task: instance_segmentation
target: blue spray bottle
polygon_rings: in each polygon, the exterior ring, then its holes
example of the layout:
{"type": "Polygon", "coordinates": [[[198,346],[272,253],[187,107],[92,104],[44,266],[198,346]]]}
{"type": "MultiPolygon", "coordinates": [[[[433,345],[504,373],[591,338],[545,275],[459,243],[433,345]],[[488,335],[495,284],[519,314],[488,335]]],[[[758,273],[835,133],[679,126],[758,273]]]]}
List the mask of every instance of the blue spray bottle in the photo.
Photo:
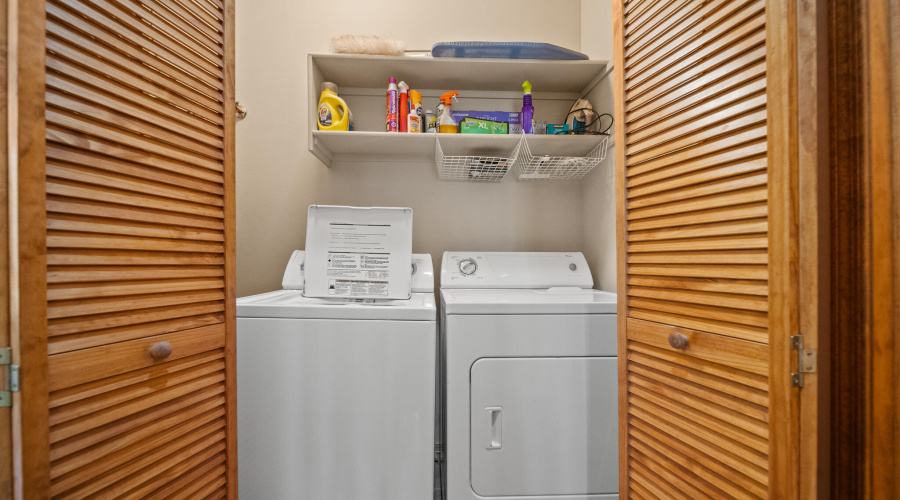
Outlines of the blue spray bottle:
{"type": "Polygon", "coordinates": [[[522,111],[521,113],[522,117],[522,121],[523,133],[528,134],[533,134],[533,129],[534,107],[532,104],[532,86],[529,81],[525,81],[522,86],[524,91],[522,111]]]}

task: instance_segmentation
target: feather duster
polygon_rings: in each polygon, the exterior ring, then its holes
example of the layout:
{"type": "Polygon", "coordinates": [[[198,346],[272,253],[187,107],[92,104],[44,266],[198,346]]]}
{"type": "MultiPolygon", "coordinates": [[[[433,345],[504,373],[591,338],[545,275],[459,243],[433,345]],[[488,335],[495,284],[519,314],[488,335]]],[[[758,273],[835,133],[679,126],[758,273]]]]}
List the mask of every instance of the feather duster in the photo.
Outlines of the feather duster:
{"type": "Polygon", "coordinates": [[[405,44],[401,41],[389,37],[366,35],[342,35],[331,38],[331,51],[337,53],[367,54],[374,55],[404,55],[405,44]]]}

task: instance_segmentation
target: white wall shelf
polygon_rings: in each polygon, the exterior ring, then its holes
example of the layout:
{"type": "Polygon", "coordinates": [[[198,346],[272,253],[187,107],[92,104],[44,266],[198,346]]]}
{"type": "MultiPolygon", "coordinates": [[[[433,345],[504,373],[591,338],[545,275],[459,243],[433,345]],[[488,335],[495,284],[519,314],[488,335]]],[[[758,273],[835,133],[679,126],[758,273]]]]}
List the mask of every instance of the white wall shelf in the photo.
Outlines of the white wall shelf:
{"type": "Polygon", "coordinates": [[[603,75],[608,61],[590,60],[562,61],[550,60],[455,58],[436,58],[417,56],[376,56],[328,53],[330,54],[309,54],[309,62],[317,68],[323,81],[332,81],[342,87],[386,89],[388,78],[392,76],[415,82],[416,88],[468,91],[513,91],[521,98],[521,82],[530,80],[537,93],[550,92],[584,95],[603,75]]]}
{"type": "MultiPolygon", "coordinates": [[[[321,151],[329,151],[332,155],[328,163],[414,162],[418,163],[436,161],[442,179],[465,179],[448,173],[446,166],[435,154],[440,146],[440,158],[485,157],[516,158],[518,154],[513,154],[522,139],[522,135],[436,134],[412,134],[397,132],[340,132],[316,130],[313,134],[314,147],[321,151]]],[[[531,170],[521,170],[519,174],[528,173],[534,174],[539,173],[536,167],[548,164],[539,171],[547,176],[532,175],[523,179],[543,179],[578,178],[603,159],[599,154],[605,155],[608,136],[596,135],[527,135],[526,139],[531,170]],[[561,176],[550,167],[566,165],[582,156],[587,161],[579,163],[578,175],[561,176]]],[[[502,175],[485,178],[468,180],[501,180],[502,175]]],[[[512,161],[508,167],[512,171],[512,161]]]]}
{"type": "MultiPolygon", "coordinates": [[[[435,134],[383,133],[384,97],[389,76],[405,81],[431,99],[448,90],[460,90],[461,104],[454,108],[511,111],[521,108],[521,84],[525,79],[533,83],[536,117],[553,123],[562,121],[572,101],[585,95],[608,74],[607,62],[595,60],[569,61],[439,58],[410,56],[400,57],[335,54],[309,54],[308,59],[309,150],[325,164],[389,161],[435,161],[435,134]],[[316,111],[321,84],[325,81],[334,82],[354,113],[356,130],[350,132],[318,131],[316,111]]],[[[509,156],[521,138],[517,135],[439,134],[443,154],[453,156],[509,156]]],[[[604,136],[528,136],[532,151],[552,150],[554,155],[576,156],[589,154],[603,140],[604,136]]]]}

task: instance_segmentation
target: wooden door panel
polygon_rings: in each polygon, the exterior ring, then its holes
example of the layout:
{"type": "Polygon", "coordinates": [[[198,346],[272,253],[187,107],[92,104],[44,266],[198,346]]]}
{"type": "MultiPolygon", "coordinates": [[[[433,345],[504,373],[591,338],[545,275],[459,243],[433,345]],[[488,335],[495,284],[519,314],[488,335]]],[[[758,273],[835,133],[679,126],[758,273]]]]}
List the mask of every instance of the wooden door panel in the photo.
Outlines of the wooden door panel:
{"type": "MultiPolygon", "coordinates": [[[[177,467],[191,465],[185,473],[204,466],[206,461],[221,454],[223,448],[225,372],[224,350],[217,349],[94,382],[84,383],[50,392],[51,494],[61,498],[80,498],[90,494],[122,494],[158,476],[163,469],[174,473],[177,467]]],[[[177,480],[177,474],[166,480],[177,480]]]]}
{"type": "Polygon", "coordinates": [[[624,498],[768,498],[770,478],[769,223],[768,101],[766,71],[766,2],[759,0],[644,2],[625,0],[617,3],[616,68],[624,68],[617,77],[617,161],[619,189],[620,337],[620,399],[621,487],[624,498]]]}
{"type": "MultiPolygon", "coordinates": [[[[668,484],[672,497],[710,496],[714,498],[763,498],[767,496],[768,472],[768,351],[765,345],[698,331],[694,331],[628,318],[628,345],[627,349],[629,437],[636,458],[653,470],[664,466],[685,481],[684,485],[668,484]],[[687,350],[674,349],[669,345],[668,334],[685,334],[689,343],[687,350]]],[[[645,479],[635,475],[629,480],[646,488],[660,486],[647,484],[645,479]]]]}
{"type": "MultiPolygon", "coordinates": [[[[221,256],[224,252],[223,177],[215,172],[222,172],[224,155],[221,139],[225,123],[222,104],[223,28],[220,19],[191,3],[187,6],[175,2],[168,8],[186,15],[183,19],[162,8],[157,13],[168,21],[151,24],[156,17],[133,5],[130,13],[143,12],[149,16],[138,23],[135,18],[115,17],[120,8],[83,2],[47,2],[48,57],[47,131],[48,149],[48,254],[64,254],[69,250],[108,250],[127,255],[132,250],[132,265],[152,264],[158,251],[221,256]],[[182,49],[184,44],[201,46],[174,28],[217,35],[218,39],[205,37],[203,46],[211,52],[202,58],[219,69],[216,75],[183,61],[194,55],[182,49]],[[186,100],[207,110],[192,120],[205,122],[203,129],[158,120],[185,104],[186,100]],[[179,65],[150,51],[146,32],[164,33],[180,46],[167,45],[169,55],[181,55],[179,65]],[[111,80],[105,65],[115,66],[117,74],[130,75],[125,83],[148,82],[165,92],[147,93],[146,88],[121,86],[99,88],[91,84],[111,80]],[[77,75],[53,70],[56,62],[79,69],[77,75]],[[159,161],[143,162],[140,156],[116,154],[134,149],[159,161]],[[124,109],[116,104],[137,94],[138,104],[124,109]],[[185,177],[199,177],[212,183],[181,185],[185,177]],[[218,32],[203,23],[216,22],[218,32]],[[121,35],[127,35],[132,43],[122,43],[121,35]],[[206,132],[214,128],[220,137],[206,132]]],[[[112,279],[113,268],[85,268],[69,275],[89,282],[50,282],[48,293],[51,321],[135,310],[137,300],[146,300],[145,308],[215,301],[224,288],[223,279],[192,277],[179,280],[161,275],[135,281],[131,272],[112,279]]],[[[70,335],[91,332],[70,328],[65,331],[70,335]]],[[[52,270],[61,272],[69,262],[60,262],[52,270]]],[[[201,111],[192,107],[180,111],[201,111]]]]}
{"type": "Polygon", "coordinates": [[[169,342],[171,353],[163,361],[171,361],[199,353],[224,347],[224,328],[221,323],[213,325],[134,340],[58,354],[51,356],[48,367],[48,386],[51,391],[57,390],[162,363],[153,359],[150,354],[151,348],[159,343],[169,342]]]}
{"type": "Polygon", "coordinates": [[[234,474],[233,329],[233,121],[225,112],[233,109],[232,37],[226,30],[225,4],[206,0],[74,0],[46,1],[46,155],[47,331],[50,444],[50,496],[57,498],[113,497],[196,498],[226,496],[234,474]],[[172,353],[161,361],[150,357],[151,346],[168,341],[172,353]]]}

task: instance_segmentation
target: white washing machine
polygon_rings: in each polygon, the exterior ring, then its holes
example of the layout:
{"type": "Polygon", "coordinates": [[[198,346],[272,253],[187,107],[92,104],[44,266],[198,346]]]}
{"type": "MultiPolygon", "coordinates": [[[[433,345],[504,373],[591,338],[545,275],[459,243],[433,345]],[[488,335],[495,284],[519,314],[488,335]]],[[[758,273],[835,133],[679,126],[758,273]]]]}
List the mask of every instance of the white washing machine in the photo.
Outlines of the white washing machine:
{"type": "Polygon", "coordinates": [[[474,499],[533,500],[593,500],[618,498],[616,294],[591,289],[593,280],[582,253],[526,253],[446,252],[441,267],[441,285],[444,398],[445,499],[452,500],[474,499]]]}
{"type": "Polygon", "coordinates": [[[237,367],[239,496],[246,499],[363,499],[390,500],[424,500],[432,497],[434,472],[436,315],[432,261],[430,255],[414,255],[411,299],[381,301],[307,298],[302,295],[302,252],[294,252],[285,275],[284,290],[240,298],[237,302],[237,367]]]}

